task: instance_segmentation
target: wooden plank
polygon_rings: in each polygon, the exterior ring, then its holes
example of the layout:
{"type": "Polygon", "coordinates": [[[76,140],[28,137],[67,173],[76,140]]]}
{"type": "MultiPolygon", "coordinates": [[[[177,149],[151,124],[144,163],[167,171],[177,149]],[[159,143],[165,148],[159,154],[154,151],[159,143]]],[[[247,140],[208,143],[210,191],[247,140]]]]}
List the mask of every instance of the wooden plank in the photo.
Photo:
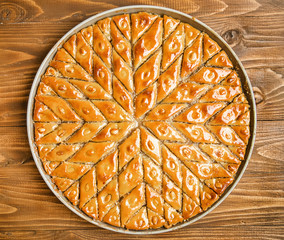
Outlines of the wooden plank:
{"type": "Polygon", "coordinates": [[[253,239],[281,239],[284,233],[283,229],[276,232],[272,232],[270,226],[258,226],[248,227],[244,225],[246,224],[242,224],[237,227],[224,227],[218,226],[213,228],[211,227],[205,228],[203,227],[189,226],[182,229],[167,233],[157,235],[139,236],[134,236],[116,233],[112,235],[109,231],[94,227],[94,229],[88,230],[72,230],[62,231],[58,230],[52,231],[41,231],[43,230],[35,231],[30,230],[22,231],[12,231],[0,232],[0,239],[19,240],[17,239],[26,240],[35,240],[40,239],[51,240],[55,239],[66,240],[72,239],[73,240],[78,240],[91,239],[98,240],[109,239],[111,238],[128,240],[129,239],[151,239],[155,240],[160,239],[183,240],[190,239],[196,240],[219,239],[225,239],[223,240],[242,238],[244,235],[246,239],[250,239],[249,236],[253,236],[253,239]],[[222,235],[226,231],[226,236],[222,235]]]}
{"type": "Polygon", "coordinates": [[[154,1],[150,0],[139,1],[129,0],[120,1],[58,0],[51,1],[41,0],[11,0],[0,3],[0,146],[0,239],[132,239],[133,236],[113,233],[90,224],[67,209],[50,191],[41,177],[33,161],[27,140],[26,127],[26,110],[29,91],[38,67],[50,49],[67,31],[85,19],[99,12],[116,7],[137,4],[146,4],[170,7],[192,15],[207,24],[223,37],[233,48],[243,63],[252,82],[257,103],[258,126],[256,142],[251,160],[243,177],[236,188],[224,202],[210,214],[192,225],[176,231],[158,235],[145,236],[146,239],[243,239],[281,239],[284,235],[284,193],[283,189],[284,173],[283,157],[284,151],[284,19],[284,1],[246,0],[235,1],[231,0],[154,1]]]}

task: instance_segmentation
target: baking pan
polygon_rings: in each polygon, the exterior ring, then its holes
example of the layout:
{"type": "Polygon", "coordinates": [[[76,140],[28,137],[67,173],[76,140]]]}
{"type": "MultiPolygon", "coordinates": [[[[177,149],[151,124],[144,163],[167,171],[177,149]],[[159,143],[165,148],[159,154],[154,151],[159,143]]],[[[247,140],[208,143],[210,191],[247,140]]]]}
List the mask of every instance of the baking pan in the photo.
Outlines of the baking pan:
{"type": "Polygon", "coordinates": [[[98,14],[91,17],[74,27],[68,32],[54,45],[45,58],[39,68],[33,82],[29,97],[27,111],[27,126],[28,138],[33,158],[37,167],[45,182],[54,194],[63,204],[80,217],[91,223],[103,228],[121,233],[146,235],[144,234],[154,234],[172,231],[189,225],[205,216],[218,206],[233,190],[241,178],[247,166],[252,153],[255,140],[256,128],[256,107],[252,87],[249,79],[241,62],[228,44],[214,31],[206,25],[193,17],[187,14],[168,8],[155,6],[141,5],[135,5],[112,9],[98,14]],[[50,176],[46,173],[40,160],[34,140],[33,113],[35,95],[42,76],[44,74],[49,63],[57,51],[58,48],[72,35],[82,29],[97,22],[98,20],[120,14],[140,12],[141,11],[151,12],[150,13],[163,15],[165,14],[189,24],[198,29],[206,33],[224,49],[230,58],[241,80],[244,92],[248,100],[251,107],[251,113],[250,126],[251,136],[248,143],[245,158],[242,162],[234,181],[227,189],[217,202],[204,212],[199,214],[188,221],[176,225],[168,229],[164,229],[137,231],[115,227],[103,222],[97,221],[92,219],[83,213],[79,208],[72,205],[57,188],[55,184],[51,180],[50,176]]]}

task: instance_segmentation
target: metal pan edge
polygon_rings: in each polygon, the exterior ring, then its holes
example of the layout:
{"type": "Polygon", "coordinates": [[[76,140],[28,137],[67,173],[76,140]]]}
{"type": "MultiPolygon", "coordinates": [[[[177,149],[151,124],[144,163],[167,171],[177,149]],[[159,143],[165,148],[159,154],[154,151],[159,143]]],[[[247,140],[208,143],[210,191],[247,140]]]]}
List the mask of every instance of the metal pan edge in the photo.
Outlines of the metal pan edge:
{"type": "Polygon", "coordinates": [[[163,233],[176,230],[189,225],[195,222],[205,216],[213,210],[226,199],[227,196],[232,192],[244,173],[252,153],[255,140],[256,130],[256,106],[253,92],[251,84],[246,72],[240,60],[228,44],[213,30],[205,24],[189,15],[176,10],[164,7],[145,5],[135,5],[111,9],[95,15],[89,18],[77,25],[65,34],[53,47],[49,52],[41,64],[37,72],[32,85],[29,96],[27,110],[27,127],[28,139],[34,161],[42,177],[50,189],[61,202],[73,212],[85,220],[102,228],[121,233],[142,235],[163,233]],[[176,225],[168,229],[148,230],[141,231],[129,230],[116,227],[110,225],[102,222],[93,220],[71,204],[55,186],[50,177],[45,171],[38,155],[34,140],[34,133],[32,116],[33,112],[34,99],[41,77],[44,73],[49,63],[58,49],[71,35],[101,19],[125,13],[131,13],[138,12],[141,11],[145,11],[158,14],[166,14],[185,22],[189,23],[194,27],[205,32],[217,42],[226,52],[238,70],[246,96],[251,107],[251,113],[250,126],[251,136],[247,148],[245,159],[243,160],[233,183],[220,198],[216,203],[211,206],[208,210],[185,222],[176,225]]]}

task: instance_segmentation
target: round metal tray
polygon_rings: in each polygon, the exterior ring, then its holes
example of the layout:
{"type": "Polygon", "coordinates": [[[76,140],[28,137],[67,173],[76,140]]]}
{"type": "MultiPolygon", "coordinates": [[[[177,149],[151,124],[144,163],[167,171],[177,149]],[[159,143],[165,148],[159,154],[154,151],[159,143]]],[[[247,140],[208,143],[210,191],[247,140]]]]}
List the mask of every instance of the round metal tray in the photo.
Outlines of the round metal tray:
{"type": "Polygon", "coordinates": [[[252,153],[255,140],[256,126],[256,107],[251,84],[242,64],[236,55],[227,43],[214,31],[208,26],[191,16],[181,12],[168,8],[144,5],[136,5],[112,9],[98,14],[91,17],[74,27],[68,32],[54,45],[45,58],[39,68],[33,82],[29,97],[27,111],[27,129],[29,142],[33,158],[40,173],[48,186],[54,194],[63,204],[80,217],[91,223],[103,228],[121,233],[134,234],[153,234],[162,233],[175,230],[188,225],[202,218],[218,206],[233,190],[241,178],[247,166],[252,153]],[[238,73],[242,83],[243,89],[251,107],[251,113],[250,126],[251,136],[247,148],[245,158],[242,162],[234,181],[226,191],[215,204],[214,204],[206,211],[197,215],[188,221],[176,225],[168,229],[147,230],[141,231],[128,230],[121,228],[115,227],[103,222],[93,220],[82,212],[79,208],[72,205],[57,188],[51,180],[50,176],[46,173],[37,152],[36,146],[34,142],[33,112],[35,95],[42,76],[57,50],[70,36],[82,29],[104,18],[120,14],[140,12],[140,11],[144,11],[156,14],[164,15],[165,14],[189,24],[198,29],[205,32],[223,48],[230,58],[238,73]]]}

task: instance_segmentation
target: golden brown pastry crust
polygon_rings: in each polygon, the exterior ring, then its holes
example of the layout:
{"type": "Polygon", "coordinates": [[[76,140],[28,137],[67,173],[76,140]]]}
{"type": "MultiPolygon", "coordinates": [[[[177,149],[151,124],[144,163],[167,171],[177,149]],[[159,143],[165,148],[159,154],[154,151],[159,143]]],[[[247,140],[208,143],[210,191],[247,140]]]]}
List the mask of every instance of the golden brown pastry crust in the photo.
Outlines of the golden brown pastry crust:
{"type": "Polygon", "coordinates": [[[124,84],[128,91],[132,92],[134,88],[133,84],[133,80],[132,69],[122,58],[114,49],[113,52],[113,74],[124,84]]]}
{"type": "Polygon", "coordinates": [[[162,68],[163,71],[166,70],[183,51],[184,49],[184,25],[182,22],[174,31],[165,41],[163,45],[163,49],[162,68]]]}
{"type": "Polygon", "coordinates": [[[163,208],[164,200],[161,195],[156,192],[153,188],[148,185],[146,187],[146,197],[147,207],[157,213],[161,215],[163,215],[163,208]]]}
{"type": "Polygon", "coordinates": [[[69,79],[69,82],[72,84],[86,96],[87,98],[92,99],[111,99],[111,97],[98,83],[94,82],[89,82],[78,80],[69,79]]]}
{"type": "Polygon", "coordinates": [[[203,61],[205,62],[210,58],[220,51],[221,48],[220,47],[213,39],[208,36],[208,34],[204,34],[204,46],[203,61]]]}
{"type": "Polygon", "coordinates": [[[113,77],[113,96],[116,101],[124,108],[124,110],[130,114],[134,113],[133,112],[133,103],[132,96],[123,85],[117,78],[113,77]]]}
{"type": "Polygon", "coordinates": [[[197,69],[200,65],[202,61],[202,45],[203,35],[199,35],[199,36],[192,45],[185,49],[183,57],[181,72],[181,77],[184,78],[197,69]]]}
{"type": "Polygon", "coordinates": [[[179,133],[169,124],[165,122],[145,122],[144,125],[145,126],[154,133],[154,134],[158,139],[162,140],[177,141],[181,142],[185,142],[185,140],[180,133],[179,133]]]}
{"type": "MultiPolygon", "coordinates": [[[[107,101],[92,100],[93,104],[99,109],[109,122],[110,121],[130,121],[131,119],[131,118],[128,113],[126,113],[122,107],[116,102],[115,101],[111,101],[105,100],[107,101]]],[[[96,121],[95,119],[94,121],[96,121]]]]}
{"type": "Polygon", "coordinates": [[[118,186],[118,182],[117,177],[114,177],[106,186],[103,190],[99,192],[98,197],[97,195],[98,203],[99,218],[102,222],[102,220],[106,214],[111,208],[118,200],[119,199],[118,186]]]}
{"type": "Polygon", "coordinates": [[[55,183],[59,190],[61,190],[63,192],[69,188],[74,182],[74,180],[69,179],[65,178],[53,177],[52,181],[55,183]]]}
{"type": "Polygon", "coordinates": [[[141,63],[147,59],[151,54],[161,46],[162,42],[163,23],[163,19],[159,17],[158,17],[153,24],[149,30],[137,41],[133,47],[134,65],[135,69],[136,68],[141,65],[141,63]]]}
{"type": "Polygon", "coordinates": [[[213,179],[205,180],[206,185],[212,189],[219,195],[221,195],[229,185],[233,182],[233,178],[219,178],[217,179],[213,179]]]}
{"type": "Polygon", "coordinates": [[[122,196],[129,192],[141,182],[143,181],[143,172],[142,159],[141,155],[139,155],[135,157],[121,173],[119,176],[119,192],[120,196],[122,196]]]}
{"type": "Polygon", "coordinates": [[[103,19],[97,22],[97,24],[100,29],[105,35],[108,39],[109,40],[111,39],[110,34],[110,26],[111,18],[107,18],[103,19]]]}
{"type": "Polygon", "coordinates": [[[63,123],[53,130],[53,131],[39,139],[36,143],[39,144],[55,144],[63,142],[73,134],[81,125],[81,123],[63,123]]]}
{"type": "Polygon", "coordinates": [[[147,215],[146,209],[147,208],[143,207],[126,223],[126,228],[130,229],[139,230],[144,230],[149,228],[148,218],[147,215]]]}
{"type": "Polygon", "coordinates": [[[83,206],[85,207],[82,207],[82,211],[87,215],[92,218],[96,220],[97,218],[98,220],[98,207],[97,198],[95,197],[91,199],[88,203],[83,206]]]}
{"type": "Polygon", "coordinates": [[[228,101],[228,102],[232,101],[232,99],[241,93],[242,93],[242,91],[241,87],[237,86],[237,87],[232,86],[219,85],[215,86],[206,93],[200,100],[202,102],[207,102],[224,101],[228,101]]]}
{"type": "Polygon", "coordinates": [[[119,146],[119,170],[120,170],[134,157],[139,153],[140,149],[140,130],[138,129],[136,129],[130,136],[125,139],[123,143],[119,146]]]}
{"type": "Polygon", "coordinates": [[[75,180],[79,179],[82,176],[92,167],[90,165],[78,164],[66,162],[63,162],[62,164],[53,171],[51,175],[54,176],[63,178],[67,178],[75,180]]]}
{"type": "Polygon", "coordinates": [[[149,227],[153,229],[156,229],[161,227],[165,225],[166,221],[165,220],[162,216],[157,213],[153,211],[148,208],[148,213],[147,211],[149,222],[149,227]]]}
{"type": "Polygon", "coordinates": [[[166,39],[175,29],[180,22],[180,20],[172,18],[172,17],[165,15],[164,16],[164,39],[166,39]]]}
{"type": "Polygon", "coordinates": [[[182,188],[183,192],[184,192],[193,200],[199,205],[200,203],[200,197],[199,199],[200,191],[200,182],[196,175],[194,175],[187,167],[191,164],[188,164],[186,168],[183,164],[182,167],[182,180],[183,178],[182,188]]]}
{"type": "Polygon", "coordinates": [[[237,157],[228,150],[224,145],[214,144],[200,144],[199,147],[207,154],[213,159],[218,162],[237,163],[241,162],[240,161],[237,157]]]}
{"type": "Polygon", "coordinates": [[[201,125],[197,125],[184,123],[174,122],[173,125],[179,130],[188,138],[192,141],[194,142],[211,143],[217,143],[217,141],[213,134],[210,133],[205,126],[201,125]]]}
{"type": "Polygon", "coordinates": [[[61,144],[57,146],[52,150],[46,154],[45,159],[48,161],[57,161],[62,162],[66,160],[71,156],[77,151],[78,151],[80,147],[78,144],[73,145],[69,145],[61,144]]]}
{"type": "Polygon", "coordinates": [[[115,151],[103,159],[96,165],[97,179],[97,187],[99,191],[103,188],[108,181],[116,174],[118,167],[118,151],[115,151]]]}
{"type": "Polygon", "coordinates": [[[190,25],[188,24],[184,24],[185,38],[185,45],[186,47],[190,45],[197,37],[200,33],[201,32],[190,25]]]}
{"type": "Polygon", "coordinates": [[[154,84],[150,86],[142,92],[136,96],[135,103],[135,107],[136,111],[135,112],[135,116],[136,118],[140,118],[146,113],[150,110],[154,108],[156,102],[157,94],[157,86],[158,85],[154,84]]]}
{"type": "Polygon", "coordinates": [[[94,220],[104,222],[113,226],[133,230],[168,228],[188,220],[210,208],[227,190],[232,183],[246,155],[246,150],[250,137],[250,104],[243,89],[241,80],[228,54],[207,34],[179,20],[166,15],[160,16],[145,12],[119,15],[103,19],[79,31],[69,38],[57,51],[41,79],[35,99],[33,116],[34,124],[34,139],[43,167],[55,185],[73,205],[94,220]]]}
{"type": "Polygon", "coordinates": [[[101,157],[106,155],[107,154],[115,147],[115,143],[113,142],[104,142],[100,143],[94,142],[89,142],[83,146],[70,160],[69,158],[69,162],[73,162],[90,163],[94,163],[98,162],[101,158],[101,157]]]}
{"type": "Polygon", "coordinates": [[[111,34],[112,42],[113,46],[116,51],[124,60],[128,65],[132,65],[131,56],[131,46],[130,42],[126,39],[124,37],[119,30],[113,20],[110,25],[111,30],[111,34]]]}
{"type": "Polygon", "coordinates": [[[83,97],[83,94],[80,92],[71,84],[66,80],[62,78],[59,78],[47,76],[43,76],[42,81],[41,79],[42,83],[43,83],[48,86],[61,97],[63,98],[70,99],[79,99],[83,97]]]}
{"type": "Polygon", "coordinates": [[[145,118],[145,120],[150,120],[159,121],[168,120],[169,118],[173,116],[187,106],[186,104],[158,104],[145,118]]]}
{"type": "Polygon", "coordinates": [[[161,192],[162,186],[162,169],[154,163],[154,162],[147,158],[144,158],[143,164],[144,170],[144,177],[145,181],[159,193],[161,192]]]}
{"type": "Polygon", "coordinates": [[[174,182],[169,179],[165,174],[163,177],[163,196],[164,200],[177,210],[179,210],[181,209],[182,197],[182,190],[174,184],[174,182]]]}
{"type": "Polygon", "coordinates": [[[64,192],[65,197],[74,205],[77,205],[79,202],[79,184],[80,183],[76,182],[64,192]]]}
{"type": "Polygon", "coordinates": [[[112,67],[111,66],[111,56],[112,46],[110,42],[108,40],[106,36],[102,33],[97,25],[94,25],[93,28],[93,43],[92,41],[93,48],[97,55],[101,58],[108,68],[112,67]]]}
{"type": "Polygon", "coordinates": [[[113,20],[116,24],[116,25],[122,33],[127,40],[130,40],[131,36],[131,29],[130,22],[130,18],[129,14],[123,14],[125,15],[121,15],[115,16],[114,15],[113,20]]]}
{"type": "Polygon", "coordinates": [[[93,56],[94,74],[94,79],[103,87],[106,92],[110,94],[112,92],[111,83],[112,75],[110,71],[103,62],[98,55],[94,54],[93,56]]]}
{"type": "Polygon", "coordinates": [[[140,129],[141,133],[141,145],[142,151],[152,159],[159,165],[161,164],[161,147],[158,139],[154,137],[151,133],[144,128],[143,127],[140,129]]]}
{"type": "Polygon", "coordinates": [[[162,50],[159,50],[152,56],[135,72],[134,77],[134,81],[136,94],[140,93],[142,91],[149,86],[159,77],[160,71],[160,64],[161,60],[162,50]]]}
{"type": "Polygon", "coordinates": [[[192,144],[193,145],[188,145],[181,143],[165,143],[166,146],[182,161],[186,164],[188,162],[194,161],[195,162],[202,162],[207,163],[205,162],[210,162],[210,160],[203,152],[198,149],[198,147],[192,144]]]}
{"type": "Polygon", "coordinates": [[[96,173],[95,168],[92,168],[91,170],[80,179],[80,199],[79,208],[81,208],[95,195],[97,191],[96,180],[96,173]]]}
{"type": "Polygon", "coordinates": [[[164,207],[165,211],[165,218],[167,221],[165,225],[166,228],[168,228],[172,226],[177,224],[178,223],[183,221],[184,220],[181,214],[177,212],[174,208],[172,208],[169,204],[165,203],[164,207]]]}
{"type": "Polygon", "coordinates": [[[50,62],[50,66],[57,71],[64,77],[66,78],[70,78],[79,79],[87,81],[92,81],[93,79],[82,67],[74,62],[70,63],[62,62],[53,60],[50,62]]]}
{"type": "Polygon", "coordinates": [[[143,35],[145,31],[149,29],[158,16],[145,12],[141,12],[132,14],[131,13],[132,31],[132,43],[134,43],[143,35]]]}
{"type": "Polygon", "coordinates": [[[120,209],[118,205],[116,205],[116,206],[109,210],[109,212],[104,216],[103,221],[110,224],[111,225],[115,226],[120,227],[120,209]]]}
{"type": "Polygon", "coordinates": [[[78,113],[78,115],[86,121],[90,122],[93,121],[102,121],[106,119],[94,105],[91,101],[87,100],[82,100],[70,99],[68,101],[76,112],[78,113]]]}
{"type": "Polygon", "coordinates": [[[198,204],[185,194],[183,194],[183,210],[182,215],[184,219],[188,219],[192,217],[193,217],[199,213],[203,212],[202,211],[201,207],[198,204]]]}
{"type": "Polygon", "coordinates": [[[36,99],[44,104],[54,112],[61,120],[66,121],[72,121],[74,122],[82,120],[80,118],[73,110],[65,100],[56,96],[37,96],[36,99]]]}
{"type": "Polygon", "coordinates": [[[205,185],[202,186],[200,196],[201,202],[201,206],[203,210],[204,211],[208,209],[208,207],[209,207],[218,200],[219,197],[218,196],[214,191],[205,185]]]}
{"type": "Polygon", "coordinates": [[[35,130],[34,133],[35,137],[35,141],[37,141],[42,137],[53,131],[58,125],[57,123],[49,122],[36,122],[34,125],[35,130]]]}
{"type": "Polygon", "coordinates": [[[159,102],[167,96],[177,85],[179,81],[180,69],[182,57],[179,57],[168,69],[161,74],[158,80],[157,101],[159,102]]]}
{"type": "Polygon", "coordinates": [[[198,84],[187,82],[183,83],[182,83],[177,87],[176,87],[172,93],[168,95],[168,97],[162,102],[167,103],[188,103],[192,102],[198,98],[204,93],[206,92],[206,91],[209,87],[210,86],[205,84],[201,85],[198,84]]]}
{"type": "Polygon", "coordinates": [[[35,100],[34,108],[34,112],[33,117],[34,121],[44,121],[42,122],[49,121],[59,121],[59,118],[45,105],[39,101],[37,100],[35,100]]]}
{"type": "Polygon", "coordinates": [[[211,66],[223,67],[232,68],[233,66],[233,65],[229,58],[225,52],[225,51],[221,50],[223,51],[221,51],[209,60],[207,64],[211,66]]]}
{"type": "Polygon", "coordinates": [[[93,26],[88,26],[90,27],[85,28],[80,31],[85,40],[86,40],[91,47],[93,47],[93,26]]]}
{"type": "Polygon", "coordinates": [[[141,183],[135,188],[126,196],[122,199],[121,204],[121,225],[124,226],[125,224],[135,212],[141,208],[145,203],[145,188],[144,183],[141,183]]]}
{"type": "Polygon", "coordinates": [[[197,103],[193,105],[188,109],[174,119],[174,121],[183,122],[193,123],[198,124],[204,123],[216,113],[220,110],[226,106],[226,104],[224,103],[197,103]]]}

